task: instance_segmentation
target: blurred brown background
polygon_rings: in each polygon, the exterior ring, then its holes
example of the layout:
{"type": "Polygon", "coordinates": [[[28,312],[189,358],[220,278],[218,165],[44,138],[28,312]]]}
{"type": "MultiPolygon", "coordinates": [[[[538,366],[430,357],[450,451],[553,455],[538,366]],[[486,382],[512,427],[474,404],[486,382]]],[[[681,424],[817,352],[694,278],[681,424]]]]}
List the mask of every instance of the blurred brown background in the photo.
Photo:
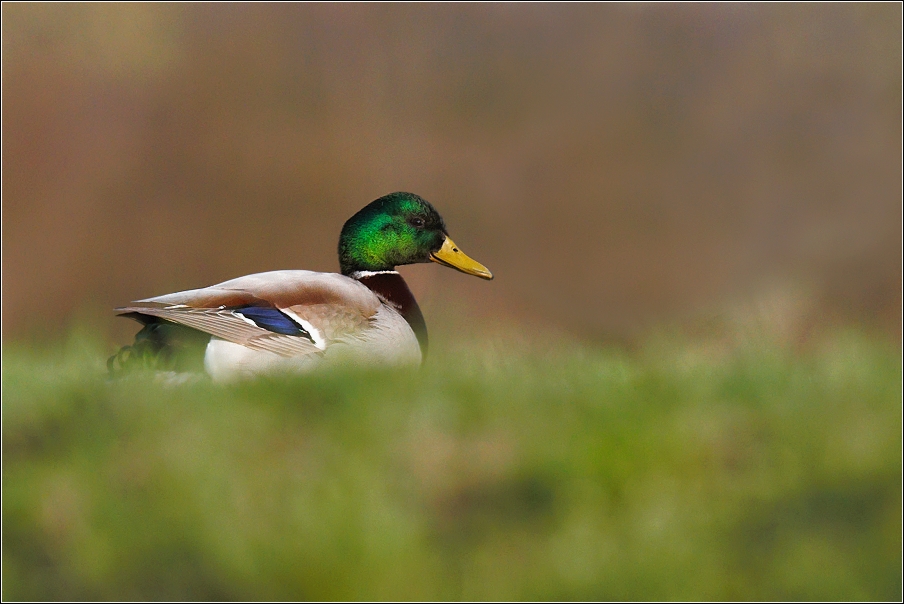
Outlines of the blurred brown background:
{"type": "Polygon", "coordinates": [[[693,320],[732,305],[767,300],[800,331],[844,321],[865,325],[899,337],[901,307],[901,4],[862,5],[483,5],[3,4],[2,320],[6,341],[46,336],[86,316],[104,318],[114,336],[137,327],[106,313],[129,300],[202,286],[251,272],[282,268],[337,271],[336,242],[343,221],[370,200],[397,189],[416,192],[436,204],[461,248],[493,270],[498,279],[489,284],[433,265],[404,271],[429,317],[442,313],[444,295],[483,315],[534,319],[587,337],[628,338],[659,322],[693,320]]]}

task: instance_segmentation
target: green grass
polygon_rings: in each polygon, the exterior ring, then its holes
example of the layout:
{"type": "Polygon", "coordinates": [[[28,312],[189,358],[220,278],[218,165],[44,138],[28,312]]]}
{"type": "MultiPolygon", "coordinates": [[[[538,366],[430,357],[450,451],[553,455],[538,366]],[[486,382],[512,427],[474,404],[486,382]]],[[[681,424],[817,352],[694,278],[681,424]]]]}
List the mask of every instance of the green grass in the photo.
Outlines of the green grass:
{"type": "Polygon", "coordinates": [[[648,600],[897,600],[901,595],[901,355],[898,347],[857,334],[839,333],[796,353],[779,346],[750,346],[719,352],[677,340],[653,343],[632,354],[559,341],[553,347],[493,336],[462,349],[436,350],[421,372],[347,373],[219,386],[204,382],[169,388],[142,374],[108,384],[102,365],[109,350],[77,335],[54,351],[5,346],[3,358],[3,598],[19,600],[293,599],[648,600]]]}

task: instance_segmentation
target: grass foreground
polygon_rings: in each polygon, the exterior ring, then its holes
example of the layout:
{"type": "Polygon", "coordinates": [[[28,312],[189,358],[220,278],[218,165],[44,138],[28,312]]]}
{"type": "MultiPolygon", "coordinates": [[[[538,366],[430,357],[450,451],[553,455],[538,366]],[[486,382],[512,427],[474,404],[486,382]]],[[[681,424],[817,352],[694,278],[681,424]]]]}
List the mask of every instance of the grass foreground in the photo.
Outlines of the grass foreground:
{"type": "Polygon", "coordinates": [[[3,352],[2,596],[6,600],[460,600],[900,600],[901,590],[902,357],[898,347],[854,333],[839,333],[802,352],[761,345],[717,355],[680,343],[651,345],[638,354],[564,343],[538,348],[515,340],[489,339],[466,348],[435,351],[418,372],[336,373],[217,386],[205,381],[172,387],[143,374],[108,383],[103,364],[110,350],[78,335],[52,352],[6,345],[3,352]]]}

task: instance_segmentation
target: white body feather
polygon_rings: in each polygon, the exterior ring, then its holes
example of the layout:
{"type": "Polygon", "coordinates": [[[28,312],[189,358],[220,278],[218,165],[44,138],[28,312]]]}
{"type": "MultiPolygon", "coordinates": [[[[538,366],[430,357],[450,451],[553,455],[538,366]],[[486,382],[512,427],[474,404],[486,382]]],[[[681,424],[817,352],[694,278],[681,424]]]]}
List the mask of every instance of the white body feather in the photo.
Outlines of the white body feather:
{"type": "Polygon", "coordinates": [[[302,373],[316,369],[332,367],[364,367],[380,365],[399,366],[415,366],[420,364],[422,359],[421,351],[415,334],[402,316],[389,306],[382,305],[372,322],[371,327],[357,336],[327,343],[323,355],[312,354],[288,357],[264,350],[257,350],[213,336],[207,347],[204,360],[205,369],[214,381],[225,382],[261,374],[288,372],[302,373]]]}

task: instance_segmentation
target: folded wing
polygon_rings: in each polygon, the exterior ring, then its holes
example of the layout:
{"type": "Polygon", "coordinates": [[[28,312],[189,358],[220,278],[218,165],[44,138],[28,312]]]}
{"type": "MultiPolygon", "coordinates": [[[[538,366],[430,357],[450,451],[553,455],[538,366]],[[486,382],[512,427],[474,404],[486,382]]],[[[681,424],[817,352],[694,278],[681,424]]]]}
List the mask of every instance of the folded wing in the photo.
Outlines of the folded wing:
{"type": "Polygon", "coordinates": [[[117,309],[119,314],[147,323],[146,317],[153,317],[185,326],[254,349],[272,352],[285,357],[322,354],[332,342],[355,336],[356,332],[366,329],[380,306],[380,301],[369,289],[356,281],[341,275],[298,270],[268,272],[246,276],[209,287],[170,294],[138,301],[129,306],[117,309]]]}

